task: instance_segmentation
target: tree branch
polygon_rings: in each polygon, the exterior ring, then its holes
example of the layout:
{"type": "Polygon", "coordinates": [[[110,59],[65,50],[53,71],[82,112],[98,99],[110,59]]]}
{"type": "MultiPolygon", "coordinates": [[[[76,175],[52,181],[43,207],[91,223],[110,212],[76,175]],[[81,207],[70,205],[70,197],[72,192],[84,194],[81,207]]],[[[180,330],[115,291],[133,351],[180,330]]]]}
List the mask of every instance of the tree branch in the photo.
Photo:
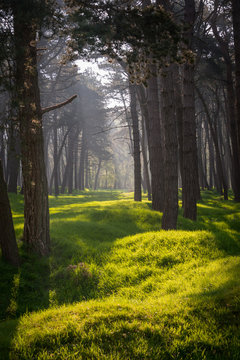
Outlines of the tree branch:
{"type": "Polygon", "coordinates": [[[41,111],[42,115],[48,112],[62,107],[63,106],[64,106],[72,102],[77,96],[76,94],[74,95],[67,100],[61,103],[55,104],[55,105],[44,108],[43,107],[41,111]]]}

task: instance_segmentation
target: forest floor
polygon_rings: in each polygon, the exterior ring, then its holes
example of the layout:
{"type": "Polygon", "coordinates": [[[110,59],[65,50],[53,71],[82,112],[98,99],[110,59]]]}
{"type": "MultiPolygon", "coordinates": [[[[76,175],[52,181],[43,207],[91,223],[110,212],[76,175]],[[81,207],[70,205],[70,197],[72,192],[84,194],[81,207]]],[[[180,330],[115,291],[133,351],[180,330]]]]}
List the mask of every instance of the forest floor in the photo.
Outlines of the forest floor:
{"type": "Polygon", "coordinates": [[[152,210],[149,202],[145,200],[141,203],[134,202],[132,194],[106,191],[89,192],[68,196],[50,197],[52,253],[49,258],[42,259],[26,254],[21,240],[23,225],[23,198],[19,195],[10,195],[16,233],[19,242],[22,260],[20,269],[16,270],[0,260],[0,359],[28,359],[81,360],[89,359],[110,360],[221,359],[238,360],[240,356],[240,204],[223,200],[214,192],[204,192],[202,201],[198,205],[198,221],[194,222],[184,219],[180,208],[177,232],[160,230],[161,214],[152,210]]]}

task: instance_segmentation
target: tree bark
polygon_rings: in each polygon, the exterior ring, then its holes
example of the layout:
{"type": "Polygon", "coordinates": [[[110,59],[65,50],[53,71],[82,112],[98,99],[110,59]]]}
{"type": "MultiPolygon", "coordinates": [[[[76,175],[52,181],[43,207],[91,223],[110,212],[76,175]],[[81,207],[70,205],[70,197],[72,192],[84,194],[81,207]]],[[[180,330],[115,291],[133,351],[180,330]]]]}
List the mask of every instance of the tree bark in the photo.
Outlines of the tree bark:
{"type": "Polygon", "coordinates": [[[40,103],[40,94],[38,84],[37,59],[37,52],[35,44],[36,40],[36,28],[33,19],[30,18],[29,13],[23,20],[21,12],[16,7],[14,15],[14,36],[16,44],[16,83],[18,98],[18,114],[20,122],[20,130],[24,195],[24,240],[31,250],[41,255],[48,255],[50,250],[49,221],[48,196],[47,181],[45,169],[43,143],[42,118],[42,113],[40,103]]]}
{"type": "MultiPolygon", "coordinates": [[[[146,126],[147,135],[148,139],[149,153],[150,168],[151,172],[152,202],[152,209],[159,211],[163,211],[164,201],[164,165],[162,145],[162,136],[160,119],[160,115],[158,93],[158,84],[156,76],[152,76],[148,81],[147,94],[147,99],[148,115],[146,126]]],[[[152,65],[152,72],[156,74],[157,72],[156,66],[152,65]]]]}
{"type": "Polygon", "coordinates": [[[86,155],[85,157],[86,151],[87,142],[86,137],[86,133],[84,122],[83,124],[82,133],[82,137],[81,150],[80,157],[79,174],[79,188],[80,190],[84,190],[85,186],[84,180],[85,180],[84,176],[85,170],[85,165],[86,155]]]}
{"type": "Polygon", "coordinates": [[[101,166],[102,161],[103,160],[99,159],[98,167],[96,172],[94,186],[94,190],[97,190],[98,186],[98,182],[101,166]]]}
{"type": "Polygon", "coordinates": [[[177,129],[176,115],[175,112],[174,103],[173,74],[173,68],[172,66],[165,71],[165,76],[161,77],[162,90],[161,94],[162,114],[162,118],[164,129],[165,144],[164,159],[164,205],[162,223],[162,228],[166,230],[171,229],[177,229],[178,205],[178,152],[177,129]]]}
{"type": "Polygon", "coordinates": [[[8,158],[8,163],[7,167],[8,173],[8,192],[17,193],[17,183],[20,165],[20,140],[18,130],[14,129],[14,125],[10,130],[9,137],[8,158]]]}
{"type": "MultiPolygon", "coordinates": [[[[232,0],[232,17],[233,23],[234,41],[235,63],[235,80],[236,98],[237,118],[236,125],[237,123],[238,143],[238,151],[240,154],[240,4],[239,0],[232,0]]],[[[240,198],[236,200],[240,201],[240,198]]]]}
{"type": "Polygon", "coordinates": [[[2,253],[3,258],[10,263],[15,266],[19,266],[19,258],[18,249],[16,241],[12,218],[12,215],[9,201],[7,191],[7,186],[5,180],[4,180],[2,164],[0,158],[0,242],[2,253]]]}
{"type": "MultiPolygon", "coordinates": [[[[192,220],[196,220],[197,216],[197,200],[200,195],[198,176],[198,169],[196,135],[195,109],[194,86],[194,65],[186,62],[183,66],[183,175],[182,179],[184,216],[192,220]]],[[[184,19],[189,28],[185,33],[185,39],[188,43],[188,48],[192,49],[193,28],[195,20],[195,0],[185,0],[185,14],[184,19]]]]}
{"type": "Polygon", "coordinates": [[[136,93],[135,86],[129,83],[130,101],[130,106],[132,122],[133,138],[134,154],[133,152],[134,160],[134,200],[137,201],[141,201],[142,199],[141,186],[141,171],[140,150],[139,128],[139,123],[137,111],[136,93]]]}

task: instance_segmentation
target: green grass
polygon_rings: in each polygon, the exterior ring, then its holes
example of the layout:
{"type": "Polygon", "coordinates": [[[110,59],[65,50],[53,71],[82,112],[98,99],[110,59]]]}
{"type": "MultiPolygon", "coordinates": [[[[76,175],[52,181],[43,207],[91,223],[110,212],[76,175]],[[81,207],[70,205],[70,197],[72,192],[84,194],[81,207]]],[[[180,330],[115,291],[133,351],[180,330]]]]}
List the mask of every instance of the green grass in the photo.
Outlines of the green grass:
{"type": "Polygon", "coordinates": [[[180,211],[177,231],[160,231],[161,214],[153,211],[148,201],[137,203],[132,200],[132,194],[116,192],[88,192],[72,196],[50,197],[52,253],[48,259],[41,259],[26,254],[21,240],[23,225],[23,201],[20,195],[11,197],[15,226],[23,262],[18,272],[0,260],[1,281],[0,286],[0,359],[101,359],[123,360],[142,359],[222,359],[240,359],[240,284],[239,280],[240,266],[240,205],[231,201],[225,202],[213,192],[205,192],[198,206],[198,222],[184,219],[180,211]]]}

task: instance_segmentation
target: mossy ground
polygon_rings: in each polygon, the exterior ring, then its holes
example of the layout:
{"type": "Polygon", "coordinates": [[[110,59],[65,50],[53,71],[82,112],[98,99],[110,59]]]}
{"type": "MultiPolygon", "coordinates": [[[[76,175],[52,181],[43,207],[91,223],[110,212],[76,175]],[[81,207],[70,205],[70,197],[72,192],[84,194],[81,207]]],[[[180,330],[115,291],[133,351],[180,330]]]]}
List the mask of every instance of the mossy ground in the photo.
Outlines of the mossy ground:
{"type": "MultiPolygon", "coordinates": [[[[1,280],[0,285],[0,359],[113,359],[130,360],[135,359],[240,359],[240,280],[240,205],[230,201],[226,202],[212,192],[205,192],[198,206],[198,222],[184,219],[180,213],[177,231],[160,231],[161,214],[153,211],[148,200],[138,204],[132,200],[132,193],[107,192],[85,192],[72,196],[50,197],[52,252],[48,259],[40,259],[26,253],[20,240],[22,264],[18,271],[0,261],[1,280]]],[[[11,196],[11,200],[17,237],[21,239],[23,226],[23,198],[19,196],[11,196]]]]}

